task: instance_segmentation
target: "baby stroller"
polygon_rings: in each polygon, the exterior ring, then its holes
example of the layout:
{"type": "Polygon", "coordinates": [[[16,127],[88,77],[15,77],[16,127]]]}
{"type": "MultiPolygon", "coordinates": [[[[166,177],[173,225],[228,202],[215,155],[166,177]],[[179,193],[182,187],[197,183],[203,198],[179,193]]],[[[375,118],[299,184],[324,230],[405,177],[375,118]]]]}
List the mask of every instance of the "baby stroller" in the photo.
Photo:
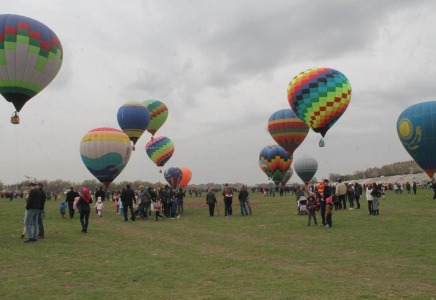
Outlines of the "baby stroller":
{"type": "Polygon", "coordinates": [[[297,203],[299,214],[299,215],[308,214],[307,205],[307,200],[305,196],[301,196],[298,201],[297,203]]]}

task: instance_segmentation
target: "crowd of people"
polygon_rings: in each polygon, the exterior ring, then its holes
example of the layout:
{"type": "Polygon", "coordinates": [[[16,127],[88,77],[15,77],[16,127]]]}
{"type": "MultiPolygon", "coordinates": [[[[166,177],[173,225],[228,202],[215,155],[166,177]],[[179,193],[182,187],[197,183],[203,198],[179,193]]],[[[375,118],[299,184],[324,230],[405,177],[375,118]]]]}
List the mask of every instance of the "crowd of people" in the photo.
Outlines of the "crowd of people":
{"type": "MultiPolygon", "coordinates": [[[[318,226],[317,211],[322,218],[320,226],[333,227],[332,216],[334,211],[347,210],[361,209],[361,202],[364,194],[370,216],[380,216],[379,198],[385,199],[386,190],[391,190],[401,194],[404,188],[410,194],[412,190],[416,195],[417,183],[394,184],[390,185],[373,183],[361,185],[357,182],[348,184],[338,180],[337,184],[332,184],[326,179],[318,185],[302,186],[298,188],[287,187],[267,188],[254,188],[248,189],[246,185],[237,189],[226,184],[222,190],[211,187],[206,193],[206,203],[209,208],[209,215],[213,217],[218,206],[217,196],[218,192],[223,196],[224,210],[224,216],[228,218],[233,217],[233,198],[235,191],[238,195],[240,212],[242,216],[252,215],[252,208],[250,204],[250,192],[261,192],[266,197],[275,195],[276,191],[281,196],[291,193],[296,195],[298,214],[307,213],[309,227],[312,220],[318,226]]],[[[179,219],[184,211],[184,199],[187,193],[183,188],[175,189],[166,185],[162,188],[145,187],[141,184],[138,191],[132,190],[130,185],[126,185],[126,188],[121,191],[107,192],[101,187],[92,193],[85,187],[80,191],[71,187],[59,208],[62,218],[66,218],[67,208],[70,219],[74,218],[76,209],[79,213],[79,218],[83,233],[88,233],[89,219],[92,203],[99,218],[103,217],[104,201],[111,200],[115,202],[116,214],[124,217],[124,221],[129,221],[129,213],[132,221],[149,219],[154,211],[156,221],[162,220],[166,218],[179,219]]],[[[42,183],[30,183],[28,191],[28,197],[26,203],[25,228],[23,235],[27,231],[29,238],[25,242],[33,242],[44,237],[44,226],[43,222],[45,202],[49,197],[44,190],[42,183]]],[[[202,189],[189,189],[189,194],[201,195],[202,189]]],[[[432,184],[435,192],[434,199],[436,199],[436,184],[432,184]]]]}

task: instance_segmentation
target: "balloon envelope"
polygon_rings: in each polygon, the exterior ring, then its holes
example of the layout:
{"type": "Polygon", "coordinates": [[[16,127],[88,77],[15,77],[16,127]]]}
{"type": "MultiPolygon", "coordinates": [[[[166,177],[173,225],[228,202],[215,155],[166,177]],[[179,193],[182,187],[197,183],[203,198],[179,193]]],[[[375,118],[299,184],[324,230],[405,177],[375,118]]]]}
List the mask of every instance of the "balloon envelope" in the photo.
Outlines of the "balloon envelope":
{"type": "Polygon", "coordinates": [[[169,169],[165,170],[164,175],[165,178],[171,187],[176,188],[179,184],[182,179],[183,175],[183,173],[181,169],[176,167],[170,167],[169,169]]]}
{"type": "Polygon", "coordinates": [[[291,178],[293,174],[293,170],[291,166],[286,172],[281,182],[281,185],[283,186],[287,185],[286,184],[291,178]]]}
{"type": "Polygon", "coordinates": [[[190,169],[183,167],[179,168],[182,170],[183,175],[182,179],[179,184],[179,186],[184,187],[189,184],[190,181],[192,177],[192,171],[190,169]]]}
{"type": "Polygon", "coordinates": [[[119,130],[111,128],[99,128],[90,131],[82,138],[80,148],[80,153],[84,164],[93,175],[108,188],[111,182],[120,174],[127,164],[131,155],[131,144],[128,136],[119,130]]]}
{"type": "Polygon", "coordinates": [[[123,132],[128,136],[135,146],[137,141],[141,136],[148,126],[150,121],[150,115],[148,110],[142,103],[135,101],[125,102],[118,110],[117,117],[118,123],[123,132]]]}
{"type": "Polygon", "coordinates": [[[397,123],[397,132],[400,140],[406,150],[420,167],[425,171],[430,178],[433,178],[436,171],[436,101],[433,101],[416,104],[411,106],[402,112],[399,117],[397,123]]]}
{"type": "Polygon", "coordinates": [[[267,176],[271,178],[276,185],[280,184],[280,183],[284,176],[286,172],[292,164],[292,156],[285,150],[281,147],[277,145],[271,145],[264,148],[261,152],[259,156],[259,164],[262,166],[266,166],[265,170],[267,174],[267,176]]]}
{"type": "Polygon", "coordinates": [[[25,103],[41,91],[55,78],[61,67],[63,59],[63,50],[60,41],[54,32],[46,26],[38,21],[23,16],[7,14],[2,14],[0,17],[0,92],[7,101],[12,102],[18,112],[21,110],[25,103]]]}
{"type": "Polygon", "coordinates": [[[306,155],[299,158],[295,161],[294,166],[295,171],[297,174],[306,185],[309,184],[310,180],[312,179],[316,172],[318,167],[318,165],[317,161],[313,158],[309,156],[306,155]]]}
{"type": "Polygon", "coordinates": [[[145,149],[147,154],[154,163],[159,167],[164,166],[166,162],[170,159],[174,152],[175,147],[171,139],[163,136],[159,136],[147,142],[145,149]]]}
{"type": "Polygon", "coordinates": [[[153,137],[157,131],[165,122],[168,117],[168,109],[166,105],[162,102],[157,100],[148,100],[143,102],[143,103],[148,109],[150,113],[150,123],[147,129],[147,131],[151,133],[153,137]]]}
{"type": "Polygon", "coordinates": [[[291,109],[284,109],[276,112],[272,114],[268,122],[268,130],[272,137],[278,144],[292,155],[294,152],[304,140],[308,134],[309,128],[291,109]]]}
{"type": "Polygon", "coordinates": [[[307,70],[295,76],[288,86],[288,101],[291,107],[298,117],[316,132],[321,134],[324,137],[326,133],[338,120],[345,111],[348,106],[351,99],[351,85],[347,78],[340,72],[336,70],[328,68],[316,68],[307,70]]]}

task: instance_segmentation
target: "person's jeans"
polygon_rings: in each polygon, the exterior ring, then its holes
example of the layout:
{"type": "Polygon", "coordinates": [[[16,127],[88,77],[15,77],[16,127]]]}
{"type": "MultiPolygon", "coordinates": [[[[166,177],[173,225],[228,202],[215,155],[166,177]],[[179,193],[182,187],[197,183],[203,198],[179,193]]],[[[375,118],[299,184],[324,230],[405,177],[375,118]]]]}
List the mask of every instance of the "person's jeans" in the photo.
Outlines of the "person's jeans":
{"type": "Polygon", "coordinates": [[[332,214],[330,214],[326,216],[326,221],[328,226],[331,227],[332,227],[332,214]]]}
{"type": "Polygon", "coordinates": [[[357,209],[360,209],[360,200],[359,202],[360,198],[360,194],[359,196],[355,196],[355,198],[357,205],[357,209]]]}
{"type": "Polygon", "coordinates": [[[326,225],[326,205],[324,201],[320,206],[320,212],[322,219],[322,224],[325,225],[326,225]]]}
{"type": "Polygon", "coordinates": [[[345,195],[338,195],[339,209],[342,209],[343,206],[345,210],[346,208],[346,204],[345,195]]]}
{"type": "Polygon", "coordinates": [[[209,212],[210,216],[214,216],[215,203],[211,204],[209,204],[209,212]]]}
{"type": "Polygon", "coordinates": [[[27,232],[28,232],[29,238],[35,239],[36,237],[37,231],[38,217],[39,213],[39,209],[28,209],[26,215],[25,224],[27,232]],[[33,223],[33,231],[31,226],[31,224],[30,226],[31,220],[33,223]]]}
{"type": "Polygon", "coordinates": [[[124,216],[124,220],[127,221],[128,221],[128,209],[130,208],[131,215],[132,221],[135,221],[135,214],[133,208],[133,204],[131,203],[129,204],[124,204],[123,209],[124,207],[124,213],[123,211],[124,216]]]}
{"type": "Polygon", "coordinates": [[[312,216],[313,217],[315,224],[316,225],[317,225],[316,212],[315,210],[308,210],[308,226],[310,226],[311,220],[312,216]]]}
{"type": "Polygon", "coordinates": [[[246,201],[247,206],[249,210],[249,214],[251,215],[252,213],[251,206],[248,198],[246,201]]]}
{"type": "Polygon", "coordinates": [[[352,197],[349,197],[350,208],[354,208],[354,196],[350,196],[352,197]]]}
{"type": "Polygon", "coordinates": [[[184,200],[178,200],[178,212],[179,214],[184,212],[184,209],[183,204],[184,200]]]}
{"type": "Polygon", "coordinates": [[[177,199],[174,199],[172,203],[172,205],[171,218],[175,218],[177,214],[178,217],[180,215],[175,211],[177,211],[177,207],[178,201],[177,199]]]}
{"type": "Polygon", "coordinates": [[[80,220],[82,227],[82,229],[87,230],[89,222],[90,209],[86,211],[82,210],[80,212],[80,220]]]}
{"type": "Polygon", "coordinates": [[[244,211],[245,211],[245,215],[248,215],[247,209],[245,205],[245,201],[239,201],[240,203],[241,215],[244,215],[244,211]]]}
{"type": "Polygon", "coordinates": [[[231,216],[232,214],[232,198],[225,198],[225,210],[226,214],[224,215],[228,216],[231,216]]]}
{"type": "Polygon", "coordinates": [[[75,212],[73,208],[73,204],[74,203],[70,202],[68,203],[69,213],[70,218],[73,218],[74,216],[74,212],[75,212]]]}
{"type": "Polygon", "coordinates": [[[146,218],[148,218],[148,214],[150,210],[150,206],[151,202],[146,202],[144,208],[144,213],[143,217],[146,218]]]}
{"type": "Polygon", "coordinates": [[[38,221],[38,236],[40,236],[44,237],[44,231],[43,218],[45,213],[44,210],[39,210],[38,221]]]}

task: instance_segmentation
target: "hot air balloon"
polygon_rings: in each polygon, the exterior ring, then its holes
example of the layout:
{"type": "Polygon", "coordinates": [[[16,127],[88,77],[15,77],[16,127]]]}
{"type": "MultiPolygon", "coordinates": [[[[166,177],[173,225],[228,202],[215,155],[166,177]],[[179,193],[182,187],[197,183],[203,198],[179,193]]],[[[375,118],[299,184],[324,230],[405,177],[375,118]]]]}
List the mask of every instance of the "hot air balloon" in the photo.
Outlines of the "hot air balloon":
{"type": "Polygon", "coordinates": [[[276,112],[272,114],[268,122],[268,130],[272,137],[278,144],[292,155],[294,152],[304,140],[308,134],[309,128],[291,109],[284,109],[276,112]]]}
{"type": "Polygon", "coordinates": [[[98,128],[88,132],[81,140],[80,151],[81,157],[85,165],[92,174],[102,183],[108,188],[111,182],[120,174],[127,164],[131,155],[131,144],[129,138],[126,134],[119,130],[111,128],[98,128]]]}
{"type": "Polygon", "coordinates": [[[310,127],[315,132],[319,133],[324,137],[327,132],[338,120],[345,111],[349,104],[351,97],[351,85],[347,78],[340,72],[336,70],[328,68],[317,68],[307,70],[294,77],[288,86],[288,101],[291,107],[298,117],[310,127]]]}
{"type": "Polygon", "coordinates": [[[183,167],[179,168],[182,170],[183,175],[182,179],[179,184],[180,187],[184,187],[189,184],[190,181],[192,177],[192,171],[190,169],[183,167]]]}
{"type": "Polygon", "coordinates": [[[309,156],[306,155],[299,158],[295,161],[294,166],[295,171],[302,181],[307,185],[308,185],[310,181],[313,177],[318,169],[318,165],[317,161],[313,158],[309,156]]]}
{"type": "Polygon", "coordinates": [[[148,110],[142,103],[135,101],[131,101],[123,104],[119,109],[117,115],[118,124],[123,131],[130,139],[133,143],[132,150],[135,150],[135,146],[138,140],[147,128],[149,124],[150,120],[150,114],[148,110]]]}
{"type": "Polygon", "coordinates": [[[167,137],[159,136],[151,140],[147,143],[145,147],[147,154],[154,163],[159,167],[164,166],[166,162],[170,159],[174,152],[175,147],[172,141],[167,137]]]}
{"type": "Polygon", "coordinates": [[[168,109],[166,105],[160,101],[156,100],[148,100],[143,102],[143,103],[148,109],[150,113],[150,123],[147,129],[147,131],[151,133],[152,135],[152,140],[157,131],[165,122],[168,117],[168,109]]]}
{"type": "Polygon", "coordinates": [[[171,187],[175,188],[178,186],[182,179],[183,175],[183,173],[181,169],[176,167],[170,167],[169,169],[165,170],[164,175],[165,178],[171,187]]]}
{"type": "Polygon", "coordinates": [[[282,184],[283,188],[286,184],[291,178],[293,174],[293,170],[291,166],[286,172],[281,182],[281,186],[282,184]]]}
{"type": "Polygon", "coordinates": [[[261,152],[259,156],[259,163],[261,166],[263,163],[266,167],[266,172],[268,177],[271,178],[276,185],[280,184],[285,174],[291,165],[292,163],[292,156],[285,150],[281,147],[277,145],[271,145],[264,148],[261,152]]]}
{"type": "Polygon", "coordinates": [[[63,50],[60,41],[54,32],[46,26],[38,21],[23,16],[8,14],[2,14],[0,17],[0,92],[7,101],[12,102],[16,110],[14,117],[11,121],[15,124],[19,123],[18,113],[22,109],[26,102],[43,90],[56,76],[61,67],[63,59],[63,50]]]}
{"type": "Polygon", "coordinates": [[[436,101],[430,101],[416,104],[411,106],[402,112],[399,117],[397,123],[397,132],[400,140],[406,150],[420,167],[426,172],[428,176],[432,179],[436,171],[436,101]]]}

